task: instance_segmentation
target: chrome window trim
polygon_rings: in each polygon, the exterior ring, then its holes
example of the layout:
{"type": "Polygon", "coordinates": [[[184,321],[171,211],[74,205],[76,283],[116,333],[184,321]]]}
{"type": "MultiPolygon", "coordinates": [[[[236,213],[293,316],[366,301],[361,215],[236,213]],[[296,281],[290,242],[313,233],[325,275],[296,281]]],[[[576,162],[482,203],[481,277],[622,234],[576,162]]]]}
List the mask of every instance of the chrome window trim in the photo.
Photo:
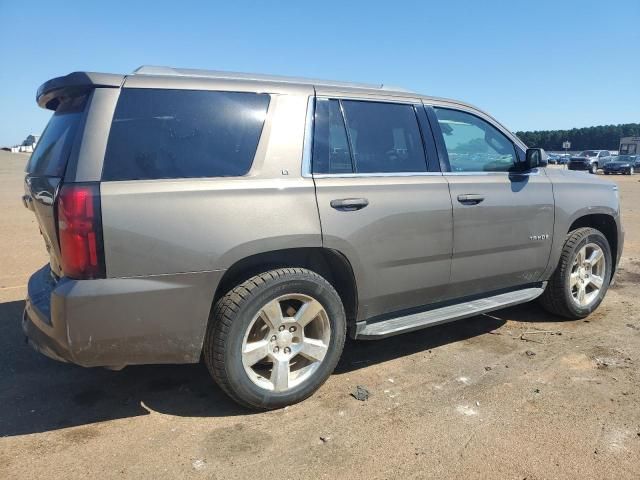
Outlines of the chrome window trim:
{"type": "Polygon", "coordinates": [[[311,166],[313,143],[313,138],[315,118],[315,95],[310,95],[308,99],[305,123],[305,127],[303,143],[302,168],[301,173],[302,177],[308,178],[312,177],[311,166]]]}
{"type": "Polygon", "coordinates": [[[443,176],[486,176],[490,175],[499,176],[520,175],[522,176],[539,175],[540,173],[540,169],[538,168],[530,171],[520,172],[503,172],[499,171],[493,172],[489,171],[475,172],[443,172],[443,176]]]}
{"type": "Polygon", "coordinates": [[[378,177],[410,177],[433,176],[442,176],[443,172],[379,172],[377,173],[356,173],[316,174],[312,174],[313,178],[355,178],[378,177]]]}

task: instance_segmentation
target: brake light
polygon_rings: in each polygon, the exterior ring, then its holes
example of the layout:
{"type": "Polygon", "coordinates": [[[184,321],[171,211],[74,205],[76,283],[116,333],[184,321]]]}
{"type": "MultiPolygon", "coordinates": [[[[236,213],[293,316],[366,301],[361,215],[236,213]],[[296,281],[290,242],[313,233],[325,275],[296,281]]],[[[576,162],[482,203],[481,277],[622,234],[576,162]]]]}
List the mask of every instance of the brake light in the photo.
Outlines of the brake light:
{"type": "Polygon", "coordinates": [[[105,271],[100,204],[100,192],[98,184],[68,184],[61,187],[58,198],[58,227],[61,255],[61,264],[64,275],[76,279],[86,279],[105,278],[105,271]]]}

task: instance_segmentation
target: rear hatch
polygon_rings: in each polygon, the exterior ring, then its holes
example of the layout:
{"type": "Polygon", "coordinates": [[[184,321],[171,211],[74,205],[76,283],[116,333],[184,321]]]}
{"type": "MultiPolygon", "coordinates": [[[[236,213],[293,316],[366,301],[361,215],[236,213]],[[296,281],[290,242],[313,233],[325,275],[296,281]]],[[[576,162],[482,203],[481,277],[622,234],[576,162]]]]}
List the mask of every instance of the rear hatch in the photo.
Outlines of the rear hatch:
{"type": "Polygon", "coordinates": [[[74,96],[60,97],[54,112],[39,141],[27,165],[25,181],[25,195],[23,199],[26,207],[32,210],[35,214],[50,257],[50,264],[52,272],[58,276],[62,275],[57,227],[56,200],[72,149],[81,131],[90,94],[86,92],[74,96]]]}

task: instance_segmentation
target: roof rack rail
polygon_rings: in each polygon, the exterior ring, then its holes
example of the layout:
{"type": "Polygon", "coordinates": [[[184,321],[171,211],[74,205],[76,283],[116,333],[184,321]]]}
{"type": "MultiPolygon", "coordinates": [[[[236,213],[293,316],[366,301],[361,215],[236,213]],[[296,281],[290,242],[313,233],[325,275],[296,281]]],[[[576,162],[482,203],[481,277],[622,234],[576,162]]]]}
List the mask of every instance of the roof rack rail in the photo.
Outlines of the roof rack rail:
{"type": "Polygon", "coordinates": [[[386,90],[396,90],[409,92],[409,90],[393,87],[388,87],[382,84],[375,84],[348,82],[316,79],[275,75],[234,72],[209,70],[177,68],[162,66],[144,65],[134,70],[133,75],[140,75],[175,76],[235,80],[262,81],[280,83],[288,83],[329,86],[386,90]]]}

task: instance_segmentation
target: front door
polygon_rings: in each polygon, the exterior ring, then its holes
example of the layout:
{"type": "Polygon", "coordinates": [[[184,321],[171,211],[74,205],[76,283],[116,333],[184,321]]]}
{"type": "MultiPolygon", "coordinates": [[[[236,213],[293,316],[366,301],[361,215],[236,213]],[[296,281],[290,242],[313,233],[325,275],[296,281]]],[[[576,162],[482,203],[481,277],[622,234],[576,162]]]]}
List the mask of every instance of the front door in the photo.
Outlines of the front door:
{"type": "Polygon", "coordinates": [[[434,112],[437,120],[435,128],[440,150],[445,150],[445,177],[448,181],[453,205],[454,235],[451,281],[451,296],[456,297],[479,294],[533,283],[540,280],[549,259],[553,233],[554,205],[552,186],[543,168],[524,173],[516,173],[515,165],[518,160],[518,146],[502,131],[488,120],[466,110],[435,107],[434,112]]]}
{"type": "Polygon", "coordinates": [[[423,137],[432,139],[423,109],[412,104],[344,99],[317,98],[316,103],[313,168],[324,246],[342,252],[352,264],[356,277],[359,301],[358,318],[362,319],[443,300],[449,283],[452,247],[452,208],[447,183],[441,172],[429,171],[427,159],[437,160],[432,140],[425,148],[423,137]]]}

